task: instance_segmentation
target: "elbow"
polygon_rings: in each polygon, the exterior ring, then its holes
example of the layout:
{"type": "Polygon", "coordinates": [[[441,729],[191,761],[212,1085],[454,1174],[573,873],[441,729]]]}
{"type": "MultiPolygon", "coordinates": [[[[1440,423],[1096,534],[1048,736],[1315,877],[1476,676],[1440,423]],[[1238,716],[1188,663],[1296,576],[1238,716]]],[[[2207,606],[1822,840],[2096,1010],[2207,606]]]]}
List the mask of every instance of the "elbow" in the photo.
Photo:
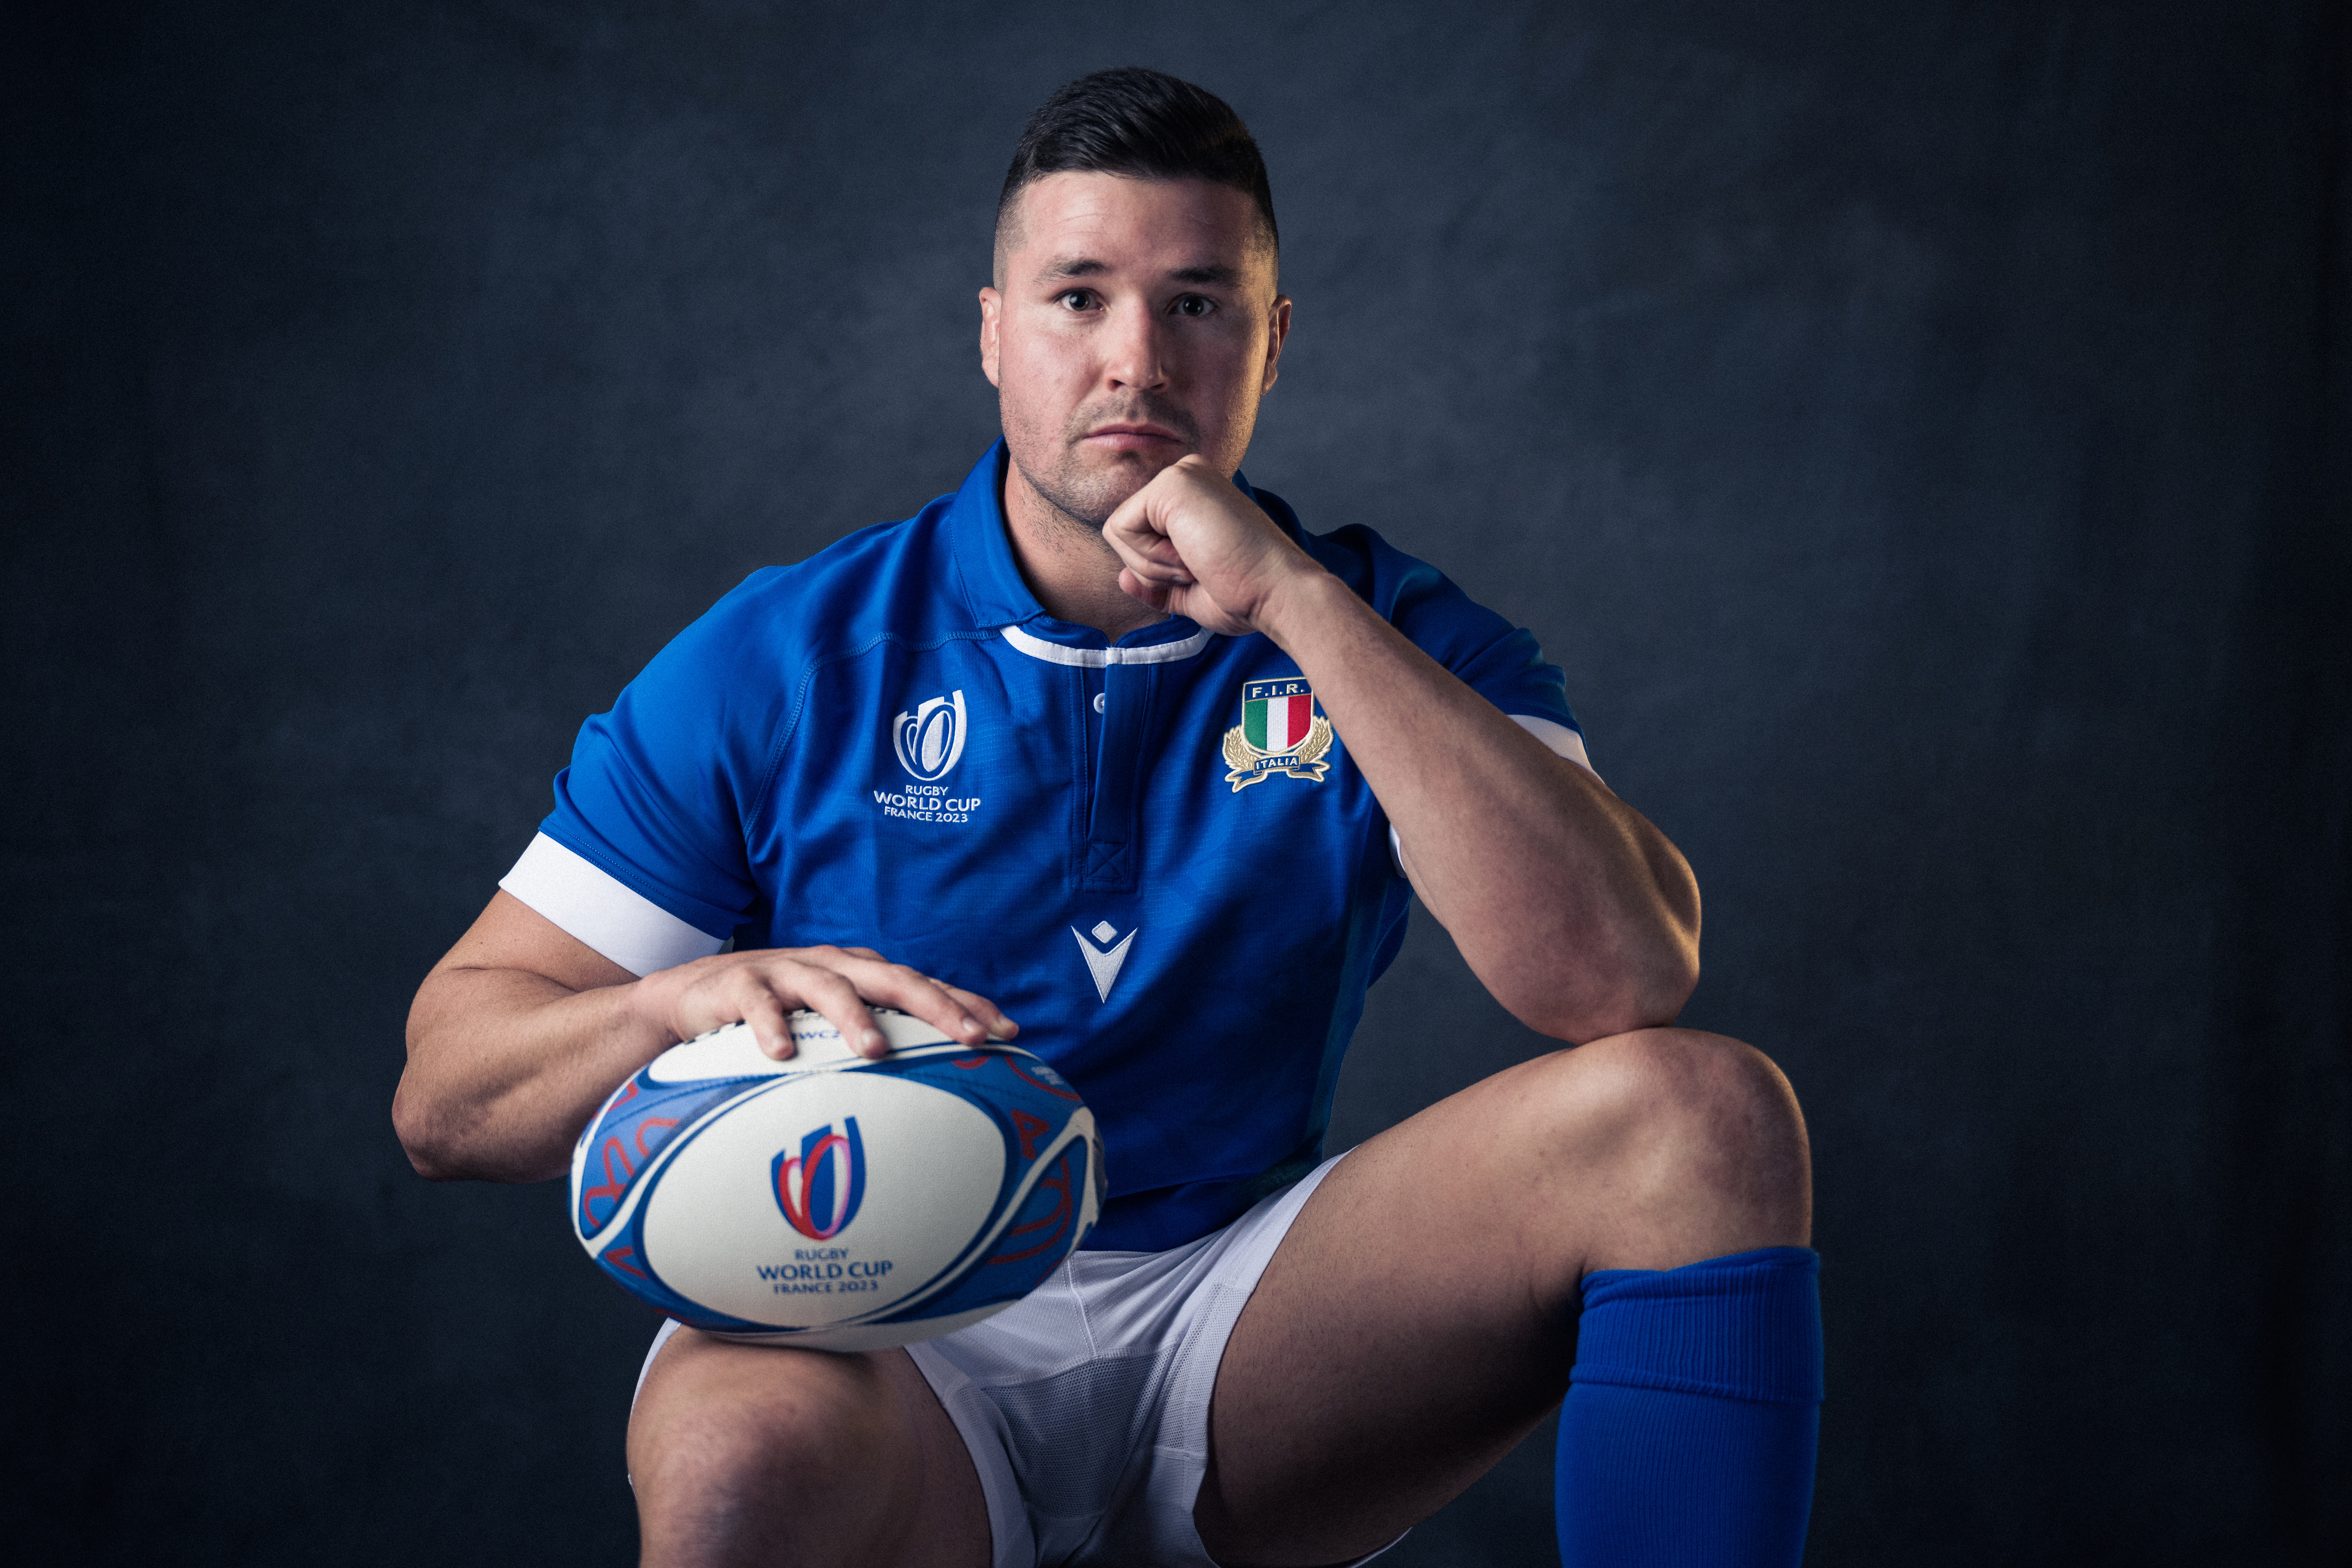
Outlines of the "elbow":
{"type": "Polygon", "coordinates": [[[1538,982],[1496,996],[1518,1021],[1540,1034],[1573,1045],[1675,1023],[1695,991],[1700,974],[1696,933],[1685,939],[1677,932],[1641,954],[1627,954],[1598,974],[1570,964],[1551,965],[1533,978],[1538,982]]]}
{"type": "Polygon", "coordinates": [[[413,1170],[425,1180],[436,1183],[457,1182],[467,1179],[467,1173],[453,1164],[444,1163],[438,1155],[414,1143],[404,1141],[404,1147],[413,1170]]]}
{"type": "Polygon", "coordinates": [[[1674,1024],[1695,992],[1701,974],[1697,933],[1695,927],[1677,928],[1664,941],[1634,996],[1630,999],[1638,1016],[1629,1028],[1661,1027],[1674,1024]]]}
{"type": "Polygon", "coordinates": [[[405,1038],[407,1059],[394,1096],[390,1112],[394,1131],[414,1171],[427,1181],[446,1182],[463,1179],[467,1173],[460,1166],[450,1133],[450,1116],[445,1097],[435,1094],[431,1065],[435,1058],[421,1016],[425,994],[432,987],[435,978],[429,975],[410,1014],[405,1038]]]}
{"type": "Polygon", "coordinates": [[[426,1098],[408,1076],[404,1075],[393,1100],[392,1118],[394,1132],[415,1172],[427,1181],[446,1182],[467,1179],[472,1173],[465,1167],[454,1140],[447,1136],[443,1119],[433,1113],[426,1098]]]}
{"type": "Polygon", "coordinates": [[[412,1145],[406,1145],[405,1149],[413,1170],[425,1180],[436,1183],[455,1182],[466,1179],[464,1173],[452,1166],[442,1164],[431,1154],[412,1145]]]}
{"type": "MultiPolygon", "coordinates": [[[[1637,1029],[1668,1026],[1675,1023],[1696,989],[1700,974],[1695,942],[1686,954],[1677,954],[1663,963],[1624,999],[1621,1008],[1622,1024],[1604,1031],[1608,1034],[1626,1033],[1637,1029]]],[[[1589,1037],[1603,1037],[1600,1032],[1589,1037]]]]}
{"type": "Polygon", "coordinates": [[[1617,996],[1574,998],[1564,1003],[1524,1007],[1505,1005],[1516,1018],[1538,1034],[1573,1046],[1645,1029],[1669,1026],[1676,1021],[1691,991],[1663,987],[1646,991],[1631,991],[1617,996]]]}
{"type": "Polygon", "coordinates": [[[569,1136],[558,1146],[538,1143],[520,1147],[493,1136],[488,1114],[484,1109],[433,1094],[417,1082],[413,1066],[396,1090],[392,1109],[394,1131],[415,1172],[425,1180],[439,1183],[471,1181],[529,1183],[565,1176],[570,1172],[572,1145],[569,1136]]]}

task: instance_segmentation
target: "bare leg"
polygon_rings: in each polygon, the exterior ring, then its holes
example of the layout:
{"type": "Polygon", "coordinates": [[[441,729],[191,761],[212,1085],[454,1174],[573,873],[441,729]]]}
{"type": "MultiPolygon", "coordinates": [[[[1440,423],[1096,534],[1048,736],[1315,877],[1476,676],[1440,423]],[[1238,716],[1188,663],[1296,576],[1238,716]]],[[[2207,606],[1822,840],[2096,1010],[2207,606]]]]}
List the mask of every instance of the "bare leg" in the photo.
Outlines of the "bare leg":
{"type": "Polygon", "coordinates": [[[1573,1361],[1580,1279],[1595,1268],[1666,1268],[1748,1248],[1808,1244],[1811,1173],[1801,1117],[1784,1079],[1759,1052],[1724,1037],[1664,1028],[1613,1037],[1525,1063],[1452,1097],[1363,1145],[1331,1173],[1301,1211],[1238,1321],[1221,1366],[1212,1407],[1212,1460],[1194,1514],[1210,1555],[1224,1564],[1294,1568],[1340,1562],[1379,1547],[1449,1500],[1523,1437],[1562,1396],[1573,1361]]]}
{"type": "Polygon", "coordinates": [[[647,1375],[630,1424],[627,1453],[640,1512],[643,1563],[648,1568],[733,1564],[855,1563],[874,1568],[988,1568],[992,1539],[980,1479],[960,1434],[905,1352],[845,1354],[731,1343],[684,1330],[668,1341],[647,1375]]]}

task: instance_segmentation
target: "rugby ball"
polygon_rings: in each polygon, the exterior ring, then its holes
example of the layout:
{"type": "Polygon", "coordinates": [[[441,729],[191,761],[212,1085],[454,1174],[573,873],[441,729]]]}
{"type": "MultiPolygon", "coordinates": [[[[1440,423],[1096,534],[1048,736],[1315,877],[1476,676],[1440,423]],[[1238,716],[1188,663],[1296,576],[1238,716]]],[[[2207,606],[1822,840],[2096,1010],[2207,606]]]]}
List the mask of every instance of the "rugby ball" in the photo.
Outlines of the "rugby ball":
{"type": "Polygon", "coordinates": [[[821,1016],[801,1011],[789,1020],[798,1054],[782,1062],[762,1054],[747,1025],[730,1025],[670,1048],[618,1087],[583,1131],[572,1164],[570,1215],[574,1235],[604,1275],[679,1322],[728,1339],[841,1351],[876,1350],[934,1337],[984,1319],[1026,1295],[1074,1249],[1097,1218],[1107,1185],[1093,1116],[1069,1085],[1036,1056],[1004,1043],[966,1047],[910,1016],[875,1009],[893,1052],[878,1061],[857,1056],[821,1016]]]}

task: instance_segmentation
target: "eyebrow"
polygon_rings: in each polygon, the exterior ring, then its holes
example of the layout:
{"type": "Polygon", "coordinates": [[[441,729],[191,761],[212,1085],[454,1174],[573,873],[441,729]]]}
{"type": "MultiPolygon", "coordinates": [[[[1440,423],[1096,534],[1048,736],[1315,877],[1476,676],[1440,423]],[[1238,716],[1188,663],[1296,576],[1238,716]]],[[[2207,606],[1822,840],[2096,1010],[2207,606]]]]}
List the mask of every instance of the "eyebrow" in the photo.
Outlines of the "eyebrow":
{"type": "MultiPolygon", "coordinates": [[[[1240,269],[1224,264],[1210,263],[1173,269],[1166,275],[1171,281],[1202,286],[1238,287],[1243,280],[1240,269]]],[[[1107,264],[1096,259],[1068,257],[1050,263],[1038,275],[1041,280],[1073,279],[1098,275],[1112,270],[1107,264]]]]}
{"type": "Polygon", "coordinates": [[[1242,280],[1240,269],[1223,264],[1208,264],[1174,270],[1169,276],[1172,281],[1202,285],[1238,286],[1242,280]]]}

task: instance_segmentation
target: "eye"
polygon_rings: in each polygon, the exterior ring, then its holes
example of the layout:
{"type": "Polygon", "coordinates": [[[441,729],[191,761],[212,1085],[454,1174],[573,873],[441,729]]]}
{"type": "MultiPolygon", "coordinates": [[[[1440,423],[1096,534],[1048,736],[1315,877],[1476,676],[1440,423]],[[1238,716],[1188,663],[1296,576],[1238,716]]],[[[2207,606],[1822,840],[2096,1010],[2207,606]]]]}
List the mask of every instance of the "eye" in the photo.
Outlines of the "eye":
{"type": "Polygon", "coordinates": [[[1090,308],[1094,302],[1094,297],[1090,289],[1071,289],[1065,291],[1056,297],[1057,303],[1071,310],[1081,310],[1090,308]]]}
{"type": "Polygon", "coordinates": [[[1216,302],[1205,297],[1195,294],[1180,296],[1175,301],[1172,308],[1178,314],[1195,318],[1203,317],[1213,312],[1216,308],[1216,302]]]}

